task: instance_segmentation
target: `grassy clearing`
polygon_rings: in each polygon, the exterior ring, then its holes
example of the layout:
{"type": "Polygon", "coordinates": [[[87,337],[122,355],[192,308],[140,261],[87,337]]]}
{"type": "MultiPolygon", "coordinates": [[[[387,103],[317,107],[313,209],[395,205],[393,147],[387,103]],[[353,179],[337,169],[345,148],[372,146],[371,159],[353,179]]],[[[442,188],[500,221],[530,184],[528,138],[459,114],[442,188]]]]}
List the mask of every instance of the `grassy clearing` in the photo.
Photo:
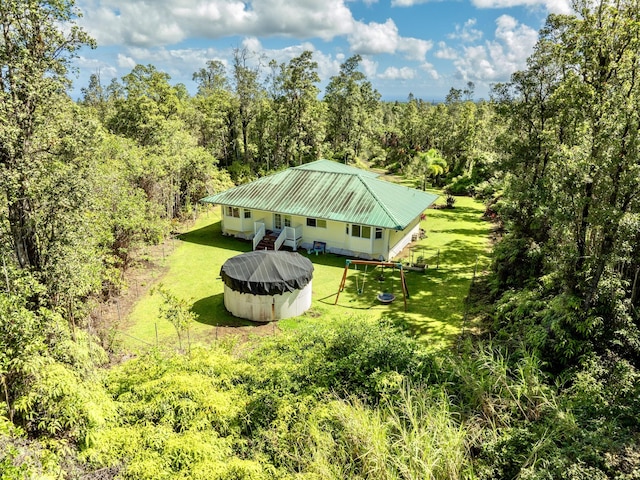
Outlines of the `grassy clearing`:
{"type": "MultiPolygon", "coordinates": [[[[456,209],[448,210],[429,209],[422,225],[428,236],[418,243],[426,249],[422,252],[428,265],[426,273],[406,272],[407,285],[410,295],[405,313],[398,271],[380,268],[349,271],[345,289],[340,295],[338,304],[334,306],[337,290],[345,267],[345,258],[331,254],[310,256],[315,268],[313,282],[313,302],[311,310],[303,316],[278,322],[278,328],[296,328],[300,322],[312,322],[347,316],[358,317],[362,315],[389,318],[406,327],[414,334],[434,348],[448,347],[461,331],[464,311],[464,302],[477,265],[478,274],[488,265],[487,253],[490,224],[482,220],[483,205],[469,198],[457,198],[456,209]],[[396,294],[397,300],[389,305],[381,305],[376,298],[379,291],[390,291],[396,294]]],[[[180,236],[175,249],[166,259],[167,273],[159,282],[180,298],[189,299],[198,318],[190,330],[191,343],[209,342],[218,335],[216,326],[239,327],[255,325],[251,322],[235,318],[226,311],[223,304],[223,284],[219,276],[221,266],[229,258],[251,249],[250,243],[221,236],[219,211],[210,210],[198,220],[190,231],[180,236]]],[[[174,327],[166,321],[158,320],[160,295],[148,294],[140,298],[127,320],[126,336],[121,337],[126,349],[135,350],[156,343],[156,331],[159,344],[175,343],[176,337],[174,327]]]]}

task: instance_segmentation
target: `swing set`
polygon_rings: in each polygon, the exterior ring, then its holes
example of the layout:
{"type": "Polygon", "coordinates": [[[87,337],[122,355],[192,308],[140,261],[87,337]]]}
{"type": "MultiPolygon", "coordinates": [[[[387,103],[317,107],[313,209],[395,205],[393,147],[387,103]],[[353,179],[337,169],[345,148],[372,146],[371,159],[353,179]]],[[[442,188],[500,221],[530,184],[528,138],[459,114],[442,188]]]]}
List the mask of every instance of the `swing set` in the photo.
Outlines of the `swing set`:
{"type": "MultiPolygon", "coordinates": [[[[369,266],[375,267],[377,266],[390,267],[394,270],[397,268],[400,272],[400,281],[402,289],[405,312],[407,309],[407,299],[409,295],[406,283],[403,267],[401,263],[387,262],[364,260],[347,259],[344,271],[337,295],[334,304],[337,304],[340,294],[344,289],[348,272],[351,265],[355,266],[356,271],[358,271],[358,265],[364,266],[362,282],[359,282],[360,275],[359,271],[356,277],[356,288],[359,295],[363,293],[367,277],[367,270],[369,266]]],[[[377,295],[377,298],[381,303],[388,304],[392,303],[396,298],[393,292],[382,292],[377,295]]]]}

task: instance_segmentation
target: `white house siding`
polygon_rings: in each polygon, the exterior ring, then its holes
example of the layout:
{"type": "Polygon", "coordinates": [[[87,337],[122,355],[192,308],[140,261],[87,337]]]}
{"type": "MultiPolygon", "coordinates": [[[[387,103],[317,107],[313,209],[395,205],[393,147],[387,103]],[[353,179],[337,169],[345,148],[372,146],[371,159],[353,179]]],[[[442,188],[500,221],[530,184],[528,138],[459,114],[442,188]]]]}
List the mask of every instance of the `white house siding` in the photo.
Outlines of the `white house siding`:
{"type": "Polygon", "coordinates": [[[345,241],[346,240],[345,231],[345,224],[341,222],[331,221],[326,221],[326,228],[312,227],[306,225],[306,217],[301,217],[301,222],[303,226],[303,243],[313,244],[314,241],[321,241],[327,243],[328,248],[343,249],[347,248],[345,241]]]}
{"type": "Polygon", "coordinates": [[[254,231],[254,222],[261,217],[256,217],[256,211],[251,210],[251,218],[244,218],[244,213],[247,209],[239,208],[239,218],[227,215],[227,206],[221,206],[221,223],[222,233],[226,235],[232,235],[240,238],[247,239],[252,238],[254,231]]]}
{"type": "Polygon", "coordinates": [[[390,247],[389,254],[389,259],[396,257],[411,241],[413,235],[419,233],[420,225],[420,219],[418,217],[402,231],[391,231],[390,239],[389,243],[390,247]]]}
{"type": "Polygon", "coordinates": [[[389,259],[389,253],[387,249],[388,244],[388,239],[390,235],[390,231],[386,229],[383,229],[382,239],[375,239],[375,237],[373,241],[372,258],[379,260],[385,260],[385,261],[389,259]]]}
{"type": "MultiPolygon", "coordinates": [[[[326,242],[327,250],[335,253],[364,258],[391,260],[399,254],[405,246],[409,244],[413,235],[419,232],[420,221],[417,217],[408,227],[401,231],[383,229],[383,239],[375,239],[375,228],[371,226],[371,234],[372,238],[368,239],[351,236],[351,225],[343,222],[327,221],[325,228],[307,226],[307,217],[292,215],[291,220],[291,227],[302,226],[302,248],[309,248],[316,241],[326,242]],[[349,232],[347,235],[347,226],[349,226],[349,232]]],[[[222,232],[226,235],[231,235],[246,239],[252,238],[254,233],[254,222],[263,221],[267,230],[275,230],[274,213],[261,210],[251,210],[251,218],[244,219],[244,209],[240,209],[240,218],[228,216],[226,207],[222,205],[222,232]]]]}

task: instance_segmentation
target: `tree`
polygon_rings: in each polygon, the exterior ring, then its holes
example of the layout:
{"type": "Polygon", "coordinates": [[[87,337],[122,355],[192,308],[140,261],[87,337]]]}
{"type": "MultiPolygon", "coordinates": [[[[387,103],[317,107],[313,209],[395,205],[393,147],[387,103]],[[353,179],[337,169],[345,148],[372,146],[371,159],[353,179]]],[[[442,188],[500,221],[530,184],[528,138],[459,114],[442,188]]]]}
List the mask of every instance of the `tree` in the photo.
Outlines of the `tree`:
{"type": "Polygon", "coordinates": [[[426,152],[420,152],[416,154],[407,169],[407,176],[411,177],[415,176],[419,178],[422,190],[425,190],[427,185],[427,180],[432,177],[436,177],[445,173],[447,166],[447,162],[436,149],[431,149],[426,152]]]}
{"type": "Polygon", "coordinates": [[[112,116],[107,123],[112,132],[134,139],[141,145],[153,145],[161,142],[168,123],[177,120],[181,102],[178,88],[169,84],[170,77],[167,73],[159,71],[152,65],[136,65],[133,70],[122,78],[122,86],[112,85],[112,90],[118,93],[112,98],[116,108],[112,116]]]}
{"type": "Polygon", "coordinates": [[[81,103],[95,110],[99,118],[102,123],[106,122],[108,106],[109,107],[107,90],[102,85],[99,73],[90,75],[89,86],[81,88],[81,90],[83,97],[81,103]]]}
{"type": "Polygon", "coordinates": [[[225,67],[223,63],[217,60],[209,60],[206,67],[193,74],[193,78],[198,84],[198,93],[193,100],[193,104],[198,114],[195,127],[199,132],[199,144],[205,148],[226,167],[230,166],[235,159],[240,158],[238,150],[237,127],[236,115],[237,103],[231,91],[225,67]]]}
{"type": "Polygon", "coordinates": [[[224,63],[219,60],[209,60],[206,64],[206,68],[202,68],[193,74],[193,80],[198,83],[198,94],[205,94],[208,92],[215,92],[229,89],[229,85],[227,77],[226,70],[224,63]]]}
{"type": "Polygon", "coordinates": [[[259,102],[263,95],[263,91],[259,83],[259,68],[250,66],[249,63],[251,53],[245,48],[235,48],[233,55],[233,80],[237,104],[238,120],[240,124],[242,137],[244,161],[249,165],[252,161],[252,156],[249,141],[249,128],[251,124],[258,112],[259,102]]]}
{"type": "Polygon", "coordinates": [[[35,222],[34,199],[29,190],[34,172],[41,171],[52,158],[49,154],[55,149],[55,145],[43,144],[39,135],[50,125],[50,113],[70,83],[66,76],[70,58],[84,45],[93,46],[93,42],[72,20],[78,13],[72,0],[45,2],[29,0],[11,0],[0,4],[0,23],[2,39],[0,43],[0,116],[3,120],[0,126],[0,190],[7,207],[7,220],[16,260],[22,268],[30,267],[39,270],[42,266],[41,248],[38,238],[41,228],[35,222]]]}
{"type": "Polygon", "coordinates": [[[273,72],[271,93],[272,105],[272,122],[276,122],[271,133],[276,139],[274,143],[275,150],[273,157],[277,165],[286,165],[301,164],[309,160],[316,159],[319,151],[319,132],[323,131],[316,114],[320,103],[317,97],[320,91],[316,85],[320,80],[317,71],[317,62],[312,61],[312,51],[304,51],[301,55],[290,60],[288,64],[271,64],[273,72]]]}
{"type": "Polygon", "coordinates": [[[160,316],[168,321],[175,327],[179,343],[179,348],[182,349],[182,339],[184,334],[189,335],[190,326],[196,318],[196,314],[190,308],[189,302],[178,297],[161,284],[155,289],[161,297],[163,302],[160,308],[160,316]]]}
{"type": "MultiPolygon", "coordinates": [[[[552,321],[556,340],[567,357],[576,356],[585,345],[612,346],[639,355],[637,326],[634,322],[637,300],[632,287],[637,269],[637,245],[631,243],[636,236],[629,229],[640,213],[640,154],[639,150],[640,115],[637,100],[640,90],[640,5],[635,1],[602,0],[595,2],[582,0],[574,2],[575,16],[550,15],[526,71],[515,73],[510,83],[496,89],[500,111],[510,123],[505,145],[506,156],[504,166],[510,170],[502,211],[514,238],[528,253],[510,257],[535,259],[538,266],[530,271],[554,276],[554,292],[559,298],[547,308],[556,308],[545,317],[552,321]]],[[[509,265],[504,270],[509,278],[509,265]]]]}
{"type": "Polygon", "coordinates": [[[357,70],[362,59],[360,55],[354,55],[346,60],[341,66],[339,74],[331,78],[327,86],[324,99],[327,109],[327,139],[330,143],[335,157],[347,163],[356,159],[364,148],[367,137],[371,132],[374,121],[374,113],[377,109],[380,96],[363,73],[357,70]]]}

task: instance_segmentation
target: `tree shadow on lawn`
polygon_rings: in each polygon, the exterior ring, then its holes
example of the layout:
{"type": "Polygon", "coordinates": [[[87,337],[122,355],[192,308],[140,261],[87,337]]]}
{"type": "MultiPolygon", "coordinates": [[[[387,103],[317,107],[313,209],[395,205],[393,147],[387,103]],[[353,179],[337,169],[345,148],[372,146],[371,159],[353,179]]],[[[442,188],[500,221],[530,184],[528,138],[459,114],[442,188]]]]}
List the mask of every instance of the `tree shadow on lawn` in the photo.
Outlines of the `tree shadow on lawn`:
{"type": "Polygon", "coordinates": [[[454,240],[444,245],[440,248],[440,269],[455,268],[453,269],[468,267],[472,270],[478,257],[488,257],[489,253],[486,246],[482,245],[473,246],[466,242],[461,240],[454,240]]]}
{"type": "Polygon", "coordinates": [[[252,247],[251,241],[238,239],[234,237],[222,235],[221,224],[219,220],[206,226],[179,235],[177,238],[182,241],[202,245],[215,247],[233,251],[246,252],[251,251],[252,247]]]}
{"type": "Polygon", "coordinates": [[[465,300],[468,296],[471,280],[467,268],[454,269],[449,268],[438,270],[428,270],[423,274],[413,272],[406,277],[410,296],[407,302],[408,307],[406,313],[401,310],[390,310],[386,316],[396,324],[406,329],[421,340],[428,340],[430,344],[441,345],[453,345],[460,334],[462,330],[464,318],[463,313],[465,300]]]}
{"type": "Polygon", "coordinates": [[[488,235],[487,229],[483,227],[479,227],[477,228],[470,228],[462,229],[458,228],[446,229],[437,229],[431,230],[431,234],[441,234],[461,235],[467,237],[475,237],[480,236],[485,234],[488,235]]]}
{"type": "Polygon", "coordinates": [[[236,317],[227,311],[224,305],[224,294],[220,293],[196,301],[192,306],[191,311],[197,315],[196,320],[199,323],[211,326],[220,326],[237,327],[263,325],[262,323],[254,322],[236,317]]]}
{"type": "Polygon", "coordinates": [[[482,218],[483,212],[470,207],[457,207],[457,206],[452,209],[431,209],[427,210],[426,217],[427,227],[429,222],[430,217],[436,218],[449,222],[461,222],[461,221],[473,223],[477,222],[478,220],[482,218]]]}

